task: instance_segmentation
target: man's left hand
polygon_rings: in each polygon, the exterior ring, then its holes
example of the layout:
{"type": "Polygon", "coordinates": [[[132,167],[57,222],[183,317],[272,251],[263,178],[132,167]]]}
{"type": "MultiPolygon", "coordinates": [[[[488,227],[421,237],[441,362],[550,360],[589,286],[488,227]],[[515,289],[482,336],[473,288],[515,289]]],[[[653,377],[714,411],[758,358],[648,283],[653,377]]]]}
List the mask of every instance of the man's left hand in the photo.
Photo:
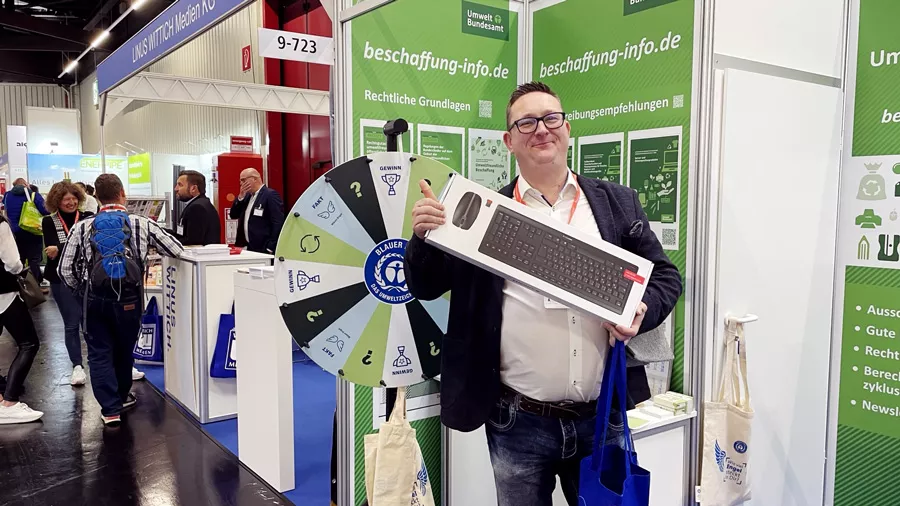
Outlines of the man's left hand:
{"type": "Polygon", "coordinates": [[[608,322],[604,322],[603,326],[609,333],[609,340],[610,346],[614,346],[616,340],[626,343],[633,337],[636,336],[640,328],[645,314],[647,310],[647,305],[642,301],[638,307],[633,321],[631,326],[627,327],[620,325],[614,325],[608,322]]]}

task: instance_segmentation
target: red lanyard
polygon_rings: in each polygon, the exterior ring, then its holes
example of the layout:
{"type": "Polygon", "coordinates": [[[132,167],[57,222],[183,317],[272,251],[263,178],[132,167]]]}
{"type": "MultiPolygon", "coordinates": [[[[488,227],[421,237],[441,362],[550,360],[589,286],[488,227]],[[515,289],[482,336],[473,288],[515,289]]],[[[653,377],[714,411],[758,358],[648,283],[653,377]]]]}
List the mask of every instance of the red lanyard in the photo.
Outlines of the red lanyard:
{"type": "MultiPolygon", "coordinates": [[[[69,233],[69,229],[61,215],[60,217],[60,221],[64,230],[66,237],[69,233]]],[[[78,223],[78,222],[80,218],[80,212],[76,210],[75,219],[73,223],[73,226],[78,223]]]]}
{"type": "Polygon", "coordinates": [[[110,211],[120,211],[127,212],[127,208],[125,206],[118,204],[109,204],[102,206],[99,211],[99,212],[110,211]]]}
{"type": "MultiPolygon", "coordinates": [[[[570,212],[567,224],[571,224],[572,219],[573,219],[581,193],[579,185],[575,182],[576,193],[573,202],[571,206],[570,212]]],[[[517,183],[514,189],[514,196],[516,201],[522,204],[526,204],[525,203],[520,193],[517,183]]]]}

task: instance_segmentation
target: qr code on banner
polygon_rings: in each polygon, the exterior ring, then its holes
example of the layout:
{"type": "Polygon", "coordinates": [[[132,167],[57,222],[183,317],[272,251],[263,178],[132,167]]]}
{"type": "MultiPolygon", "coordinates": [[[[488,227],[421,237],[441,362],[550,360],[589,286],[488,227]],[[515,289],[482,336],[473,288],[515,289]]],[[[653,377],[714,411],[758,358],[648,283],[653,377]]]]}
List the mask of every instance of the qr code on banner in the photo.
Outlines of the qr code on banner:
{"type": "Polygon", "coordinates": [[[673,97],[673,108],[683,108],[684,106],[684,95],[677,95],[673,97]]]}
{"type": "Polygon", "coordinates": [[[479,118],[492,118],[492,101],[479,100],[479,118]]]}
{"type": "Polygon", "coordinates": [[[677,246],[676,241],[677,240],[676,235],[676,229],[667,228],[663,229],[662,240],[663,246],[677,246]]]}

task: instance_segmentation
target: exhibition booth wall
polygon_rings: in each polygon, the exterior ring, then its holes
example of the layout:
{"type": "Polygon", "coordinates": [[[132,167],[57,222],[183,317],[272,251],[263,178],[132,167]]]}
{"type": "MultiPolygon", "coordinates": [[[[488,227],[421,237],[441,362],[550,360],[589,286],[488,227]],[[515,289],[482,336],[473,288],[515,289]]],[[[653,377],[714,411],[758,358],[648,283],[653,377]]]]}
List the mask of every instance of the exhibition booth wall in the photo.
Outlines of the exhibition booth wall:
{"type": "MultiPolygon", "coordinates": [[[[840,504],[834,497],[847,497],[855,482],[847,465],[864,455],[868,444],[890,447],[897,438],[884,415],[861,413],[864,389],[846,354],[864,342],[839,339],[863,323],[844,324],[845,293],[850,316],[866,305],[864,290],[884,290],[883,299],[898,298],[890,289],[892,252],[883,248],[894,236],[861,230],[855,219],[869,209],[892,224],[890,201],[860,207],[857,187],[880,171],[882,193],[897,182],[890,171],[900,150],[889,142],[893,125],[874,117],[894,96],[871,82],[896,76],[894,67],[856,74],[859,62],[871,64],[868,55],[898,40],[862,37],[864,20],[895,16],[884,0],[763,1],[752,4],[676,0],[626,4],[585,0],[500,0],[429,2],[411,0],[345,0],[335,9],[333,31],[336,47],[333,87],[335,164],[385,149],[383,122],[400,117],[410,122],[410,132],[401,137],[401,150],[439,160],[471,179],[496,190],[516,177],[515,162],[502,144],[505,103],[516,84],[534,79],[548,82],[559,94],[572,125],[570,167],[583,176],[603,178],[635,188],[666,251],[685,277],[685,295],[665,326],[676,360],[647,369],[654,388],[680,391],[696,398],[700,417],[688,416],[639,436],[638,449],[654,467],[655,504],[693,504],[699,477],[703,402],[712,399],[721,370],[725,318],[753,314],[759,319],[747,325],[747,352],[754,409],[751,505],[840,504]],[[851,144],[857,84],[870,96],[864,104],[867,144],[851,144]],[[657,450],[684,464],[675,470],[654,462],[657,450]],[[598,32],[597,19],[610,21],[598,32]]],[[[239,119],[223,128],[224,116],[202,116],[207,107],[134,101],[107,120],[101,148],[110,156],[128,154],[130,142],[150,152],[152,191],[171,185],[171,165],[208,164],[214,150],[186,148],[184,139],[228,137],[244,126],[261,146],[265,135],[258,110],[215,109],[239,119]]],[[[411,417],[437,497],[447,504],[490,504],[494,491],[483,433],[463,434],[447,430],[439,422],[439,385],[428,381],[410,390],[411,417]]],[[[340,504],[358,505],[365,496],[363,437],[374,432],[385,418],[386,391],[338,382],[338,441],[340,504]]],[[[223,25],[255,38],[258,1],[150,67],[155,72],[240,82],[261,81],[176,61],[223,25]]],[[[895,504],[890,495],[875,487],[867,504],[895,504]]],[[[220,46],[208,41],[196,46],[199,59],[205,50],[227,59],[220,46]]],[[[878,477],[889,485],[896,480],[895,471],[885,470],[878,477]]]]}

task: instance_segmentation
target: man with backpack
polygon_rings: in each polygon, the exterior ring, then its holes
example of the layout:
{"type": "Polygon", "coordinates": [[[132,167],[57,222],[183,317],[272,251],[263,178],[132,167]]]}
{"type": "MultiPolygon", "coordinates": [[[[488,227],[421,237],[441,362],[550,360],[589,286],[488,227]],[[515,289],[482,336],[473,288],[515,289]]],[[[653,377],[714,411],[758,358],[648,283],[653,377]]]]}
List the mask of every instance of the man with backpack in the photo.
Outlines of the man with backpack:
{"type": "Polygon", "coordinates": [[[97,215],[79,221],[72,229],[62,252],[58,272],[62,281],[75,291],[84,305],[84,325],[92,389],[101,407],[101,415],[105,425],[119,425],[122,410],[135,405],[136,397],[131,393],[133,360],[132,352],[139,336],[143,304],[143,288],[144,266],[150,247],[155,247],[160,255],[176,258],[184,251],[181,243],[153,221],[127,212],[125,192],[121,181],[115,174],[102,174],[95,182],[96,196],[101,206],[97,215]]]}

